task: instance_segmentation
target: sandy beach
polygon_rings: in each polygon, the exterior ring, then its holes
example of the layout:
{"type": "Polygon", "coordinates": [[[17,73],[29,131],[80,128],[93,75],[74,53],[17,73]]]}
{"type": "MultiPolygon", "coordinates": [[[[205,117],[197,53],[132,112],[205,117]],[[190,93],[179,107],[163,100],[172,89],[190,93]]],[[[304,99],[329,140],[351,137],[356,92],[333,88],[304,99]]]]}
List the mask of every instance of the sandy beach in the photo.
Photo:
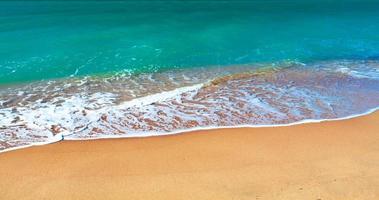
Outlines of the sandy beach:
{"type": "Polygon", "coordinates": [[[288,127],[264,128],[243,128],[202,131],[170,136],[128,139],[109,139],[90,141],[68,141],[42,146],[28,148],[0,154],[0,195],[1,199],[148,199],[282,199],[338,200],[379,199],[379,112],[369,115],[347,120],[297,125],[288,127]]]}

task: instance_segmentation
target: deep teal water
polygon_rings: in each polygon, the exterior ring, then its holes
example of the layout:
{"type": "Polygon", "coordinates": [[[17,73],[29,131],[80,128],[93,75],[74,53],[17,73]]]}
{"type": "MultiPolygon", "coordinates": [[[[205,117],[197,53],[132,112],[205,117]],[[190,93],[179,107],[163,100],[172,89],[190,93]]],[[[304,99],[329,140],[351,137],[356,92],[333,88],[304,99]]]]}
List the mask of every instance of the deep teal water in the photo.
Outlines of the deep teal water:
{"type": "Polygon", "coordinates": [[[73,76],[113,73],[125,70],[135,73],[160,71],[175,68],[193,67],[213,65],[229,65],[243,63],[279,61],[283,60],[316,61],[332,59],[372,59],[379,58],[379,1],[306,1],[302,0],[278,1],[142,1],[0,1],[0,84],[5,84],[73,76]]]}
{"type": "Polygon", "coordinates": [[[227,126],[269,126],[346,118],[372,112],[379,108],[379,0],[223,0],[141,1],[123,0],[117,1],[95,0],[44,0],[0,1],[0,152],[36,144],[56,142],[65,139],[88,139],[114,137],[137,137],[173,133],[191,129],[227,126]]]}

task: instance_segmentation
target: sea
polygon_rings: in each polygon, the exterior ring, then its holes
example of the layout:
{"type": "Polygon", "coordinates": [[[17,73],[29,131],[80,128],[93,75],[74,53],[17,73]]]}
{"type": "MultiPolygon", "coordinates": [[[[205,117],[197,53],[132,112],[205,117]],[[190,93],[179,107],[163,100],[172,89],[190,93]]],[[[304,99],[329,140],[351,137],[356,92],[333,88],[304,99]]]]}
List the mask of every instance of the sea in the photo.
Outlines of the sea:
{"type": "Polygon", "coordinates": [[[4,151],[65,140],[81,140],[105,138],[140,137],[173,134],[194,130],[216,128],[284,126],[303,123],[350,118],[375,111],[379,105],[379,1],[375,0],[168,0],[146,0],[142,1],[126,0],[13,0],[0,2],[0,151],[4,151]]]}

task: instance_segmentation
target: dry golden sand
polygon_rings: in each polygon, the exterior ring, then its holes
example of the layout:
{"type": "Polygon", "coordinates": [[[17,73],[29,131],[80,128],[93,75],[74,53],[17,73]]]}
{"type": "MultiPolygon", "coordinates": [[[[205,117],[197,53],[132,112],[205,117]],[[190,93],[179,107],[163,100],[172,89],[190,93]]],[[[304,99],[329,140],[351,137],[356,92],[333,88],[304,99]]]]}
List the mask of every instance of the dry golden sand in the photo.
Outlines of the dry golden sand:
{"type": "Polygon", "coordinates": [[[212,199],[216,200],[227,199],[283,199],[336,200],[379,199],[379,112],[370,115],[348,120],[298,125],[289,127],[271,128],[247,128],[200,131],[180,135],[134,139],[114,139],[91,141],[71,141],[23,149],[0,154],[0,199],[8,200],[15,199],[142,199],[212,199]]]}

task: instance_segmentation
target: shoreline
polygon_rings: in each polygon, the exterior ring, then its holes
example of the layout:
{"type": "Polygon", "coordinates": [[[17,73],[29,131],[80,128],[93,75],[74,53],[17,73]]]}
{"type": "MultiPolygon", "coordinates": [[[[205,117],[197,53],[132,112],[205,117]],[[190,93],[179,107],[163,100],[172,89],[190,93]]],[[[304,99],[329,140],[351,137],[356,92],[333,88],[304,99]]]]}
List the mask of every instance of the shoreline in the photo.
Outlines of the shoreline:
{"type": "Polygon", "coordinates": [[[344,120],[310,123],[281,127],[217,129],[156,137],[77,141],[67,141],[6,152],[0,154],[0,195],[6,199],[123,199],[128,198],[139,199],[307,199],[376,199],[379,195],[378,169],[379,161],[379,111],[371,114],[344,120]]]}
{"type": "Polygon", "coordinates": [[[256,68],[249,65],[236,68],[226,68],[220,73],[221,68],[214,69],[217,71],[208,70],[206,74],[192,72],[188,74],[174,74],[168,73],[155,76],[142,76],[128,81],[123,79],[117,80],[99,88],[91,86],[102,85],[102,82],[80,81],[72,85],[50,85],[50,89],[41,86],[16,90],[2,97],[9,100],[1,102],[0,117],[1,124],[0,153],[33,145],[45,144],[60,141],[63,136],[67,139],[121,138],[155,136],[218,128],[253,127],[273,127],[323,121],[337,118],[337,120],[364,115],[377,109],[379,96],[377,75],[375,70],[379,65],[378,61],[351,61],[337,60],[332,62],[318,62],[305,66],[298,63],[284,63],[277,66],[256,68]],[[365,68],[373,67],[374,73],[365,68]],[[107,90],[116,86],[115,91],[107,90]],[[58,91],[68,91],[63,95],[58,91]],[[94,88],[90,92],[87,88],[94,88]]]}
{"type": "MultiPolygon", "coordinates": [[[[146,134],[146,133],[142,134],[138,134],[119,136],[111,136],[113,135],[108,136],[92,138],[77,138],[73,139],[67,138],[63,140],[61,138],[61,134],[56,135],[55,138],[59,138],[58,139],[45,142],[31,144],[31,145],[16,147],[0,150],[0,154],[21,149],[28,148],[36,146],[41,146],[60,142],[65,141],[82,141],[93,140],[116,139],[123,139],[136,138],[157,137],[184,134],[199,131],[204,131],[222,129],[248,128],[265,128],[286,127],[300,125],[305,124],[320,123],[325,122],[346,120],[364,116],[372,114],[379,110],[379,106],[378,106],[360,114],[355,114],[344,117],[339,118],[325,119],[308,119],[290,123],[286,124],[262,125],[247,125],[225,126],[221,126],[199,127],[182,130],[163,133],[156,133],[154,132],[146,134]]],[[[72,133],[67,135],[64,135],[64,137],[69,136],[76,133],[72,133]]]]}

